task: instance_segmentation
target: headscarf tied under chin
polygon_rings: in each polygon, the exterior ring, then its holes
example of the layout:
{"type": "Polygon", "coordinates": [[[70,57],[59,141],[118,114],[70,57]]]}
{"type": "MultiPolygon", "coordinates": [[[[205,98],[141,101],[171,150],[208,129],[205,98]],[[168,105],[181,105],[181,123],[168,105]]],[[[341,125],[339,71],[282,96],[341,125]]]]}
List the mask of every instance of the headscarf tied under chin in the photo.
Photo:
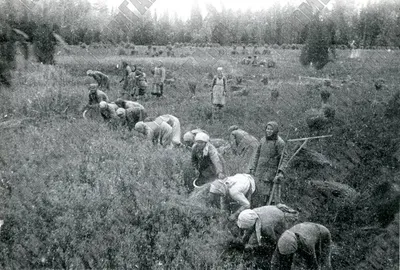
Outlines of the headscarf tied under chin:
{"type": "Polygon", "coordinates": [[[273,130],[273,134],[271,136],[267,137],[266,136],[267,140],[276,140],[278,136],[279,128],[277,122],[273,121],[267,123],[266,128],[269,126],[271,126],[272,130],[273,130]]]}
{"type": "Polygon", "coordinates": [[[278,241],[277,248],[278,246],[279,253],[283,255],[287,255],[292,254],[296,252],[298,247],[296,235],[291,231],[287,230],[281,236],[278,241]]]}

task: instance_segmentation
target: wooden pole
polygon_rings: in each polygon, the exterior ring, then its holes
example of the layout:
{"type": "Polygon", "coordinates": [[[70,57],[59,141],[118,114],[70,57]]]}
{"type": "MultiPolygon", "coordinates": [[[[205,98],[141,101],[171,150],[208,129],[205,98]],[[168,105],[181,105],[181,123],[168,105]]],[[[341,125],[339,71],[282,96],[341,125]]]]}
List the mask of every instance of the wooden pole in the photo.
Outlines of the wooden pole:
{"type": "Polygon", "coordinates": [[[286,141],[290,142],[301,141],[315,139],[330,137],[334,136],[332,135],[322,135],[320,136],[309,137],[294,139],[290,139],[286,141]]]}

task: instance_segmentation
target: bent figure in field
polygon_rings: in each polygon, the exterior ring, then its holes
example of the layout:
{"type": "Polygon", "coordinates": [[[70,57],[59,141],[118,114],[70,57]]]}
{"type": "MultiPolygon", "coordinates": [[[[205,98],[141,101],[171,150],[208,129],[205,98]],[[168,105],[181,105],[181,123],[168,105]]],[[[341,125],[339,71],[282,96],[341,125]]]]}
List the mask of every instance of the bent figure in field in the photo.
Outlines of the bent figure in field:
{"type": "Polygon", "coordinates": [[[225,106],[226,102],[226,86],[227,82],[226,78],[223,74],[223,68],[218,66],[217,70],[217,74],[214,78],[212,84],[211,97],[213,108],[213,118],[216,118],[217,114],[219,116],[221,109],[225,106]]]}
{"type": "MultiPolygon", "coordinates": [[[[226,174],[225,169],[225,162],[222,156],[218,152],[217,150],[210,142],[209,136],[205,133],[199,132],[195,137],[195,143],[192,148],[192,152],[191,157],[192,166],[197,170],[199,174],[195,184],[202,185],[212,181],[218,178],[220,179],[224,179],[226,174]]],[[[189,187],[190,189],[194,188],[192,182],[189,187]]]]}
{"type": "Polygon", "coordinates": [[[147,116],[144,106],[139,103],[127,100],[120,99],[116,99],[118,100],[114,102],[118,105],[118,107],[125,109],[126,118],[128,127],[130,129],[134,128],[135,124],[140,121],[143,121],[147,116]]]}
{"type": "MultiPolygon", "coordinates": [[[[255,195],[255,206],[260,206],[267,205],[269,197],[276,194],[270,194],[274,183],[278,186],[278,190],[280,190],[280,183],[283,178],[287,162],[287,157],[285,152],[284,154],[285,142],[278,134],[279,131],[277,122],[270,121],[272,122],[268,122],[265,130],[266,134],[261,140],[255,156],[254,161],[249,170],[250,174],[254,175],[257,183],[257,191],[255,195]]],[[[280,195],[274,198],[275,203],[280,203],[280,195]]]]}
{"type": "Polygon", "coordinates": [[[329,230],[325,226],[318,224],[309,222],[305,222],[296,225],[283,233],[279,239],[279,240],[271,261],[271,270],[288,270],[292,269],[292,264],[295,253],[304,259],[309,269],[313,269],[317,270],[322,269],[332,270],[331,261],[331,235],[329,230]]]}
{"type": "Polygon", "coordinates": [[[87,76],[93,77],[95,81],[96,81],[99,86],[100,89],[105,89],[109,90],[110,88],[110,84],[109,77],[105,74],[99,71],[95,71],[89,70],[87,72],[87,76]]]}
{"type": "Polygon", "coordinates": [[[153,88],[151,94],[157,96],[155,97],[159,97],[163,96],[164,84],[164,83],[166,76],[166,72],[164,67],[163,66],[163,62],[161,61],[157,61],[157,65],[154,70],[154,77],[153,88]]]}
{"type": "Polygon", "coordinates": [[[123,126],[127,125],[126,110],[123,108],[119,108],[116,110],[117,118],[118,116],[118,121],[119,125],[123,126]]]}
{"type": "Polygon", "coordinates": [[[231,202],[235,202],[239,206],[228,218],[228,220],[232,221],[236,220],[239,215],[242,211],[251,207],[250,200],[251,202],[251,197],[255,190],[256,189],[255,182],[252,176],[248,174],[236,174],[236,175],[222,179],[218,179],[212,182],[210,186],[210,193],[220,196],[220,206],[222,210],[226,210],[230,211],[231,202]]]}
{"type": "Polygon", "coordinates": [[[99,90],[98,89],[98,85],[96,84],[90,84],[88,89],[89,91],[89,100],[88,104],[91,105],[96,105],[100,103],[101,101],[105,101],[108,102],[108,98],[106,94],[103,91],[99,90]]]}
{"type": "Polygon", "coordinates": [[[160,124],[163,122],[165,122],[169,124],[172,128],[172,144],[175,146],[180,146],[182,145],[181,140],[181,131],[180,122],[178,118],[172,115],[168,114],[164,115],[162,115],[156,118],[154,121],[155,122],[159,124],[160,124]]]}
{"type": "Polygon", "coordinates": [[[275,206],[264,206],[252,209],[247,209],[241,212],[238,217],[237,224],[239,228],[245,230],[242,241],[246,248],[257,246],[248,240],[254,240],[254,234],[258,245],[259,246],[270,243],[275,245],[282,233],[290,227],[298,218],[298,212],[282,204],[279,204],[275,206]]]}
{"type": "Polygon", "coordinates": [[[250,171],[250,167],[254,164],[254,160],[259,146],[259,142],[258,139],[243,130],[238,128],[238,126],[234,125],[229,128],[230,136],[230,145],[233,153],[244,158],[241,164],[242,171],[246,173],[250,171]]]}
{"type": "Polygon", "coordinates": [[[103,101],[99,102],[100,112],[104,120],[108,121],[113,119],[117,119],[117,115],[116,111],[118,108],[118,106],[114,103],[110,103],[103,101]]]}
{"type": "Polygon", "coordinates": [[[165,122],[160,123],[162,124],[158,124],[154,121],[148,122],[139,121],[141,122],[136,123],[136,124],[134,129],[141,134],[147,139],[152,141],[154,145],[158,145],[159,144],[165,147],[171,147],[172,145],[172,127],[168,124],[165,122]]]}

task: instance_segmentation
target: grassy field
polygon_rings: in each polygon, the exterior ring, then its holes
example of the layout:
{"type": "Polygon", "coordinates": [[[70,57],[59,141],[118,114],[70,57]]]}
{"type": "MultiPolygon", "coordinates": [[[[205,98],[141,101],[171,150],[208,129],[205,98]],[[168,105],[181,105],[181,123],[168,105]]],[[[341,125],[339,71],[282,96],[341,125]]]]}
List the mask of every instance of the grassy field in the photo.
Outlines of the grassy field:
{"type": "MultiPolygon", "coordinates": [[[[113,130],[100,121],[85,121],[80,113],[88,100],[87,86],[94,81],[85,75],[88,69],[99,70],[109,75],[111,80],[111,89],[107,94],[111,100],[118,99],[122,86],[119,82],[123,72],[115,67],[124,60],[132,64],[141,64],[151,81],[150,70],[156,59],[139,56],[119,56],[117,48],[99,49],[72,47],[68,53],[60,49],[55,66],[19,61],[11,89],[1,88],[0,123],[12,119],[25,119],[21,128],[0,128],[0,175],[2,183],[1,218],[6,221],[0,232],[0,263],[2,269],[81,269],[85,268],[104,269],[268,269],[272,248],[245,252],[231,244],[235,242],[226,225],[227,214],[190,203],[184,182],[194,178],[195,174],[190,165],[190,152],[183,150],[157,148],[124,129],[113,130]]],[[[330,78],[334,87],[330,103],[336,108],[336,123],[330,131],[332,138],[310,143],[309,147],[323,154],[333,162],[330,168],[307,165],[297,161],[290,167],[284,187],[284,201],[290,206],[301,209],[300,220],[318,222],[328,227],[332,232],[334,244],[332,256],[334,269],[357,269],[357,265],[365,259],[375,235],[375,231],[359,231],[361,227],[379,225],[374,215],[373,199],[367,199],[381,182],[395,183],[399,176],[396,155],[398,144],[398,119],[385,117],[389,100],[399,89],[400,51],[363,50],[360,59],[350,59],[348,50],[338,50],[338,59],[320,71],[302,67],[298,60],[299,50],[274,50],[266,58],[276,61],[277,68],[243,66],[237,63],[243,56],[231,56],[228,48],[224,48],[226,54],[220,55],[208,48],[181,48],[182,52],[193,53],[192,57],[161,58],[170,77],[176,79],[175,87],[169,86],[165,89],[166,97],[159,100],[152,98],[142,103],[150,116],[173,114],[179,118],[184,132],[196,127],[204,128],[214,137],[228,139],[228,128],[235,123],[258,138],[263,136],[266,122],[274,120],[280,124],[281,136],[286,139],[309,136],[303,115],[307,109],[320,107],[318,81],[304,77],[330,78]],[[218,66],[224,66],[226,75],[233,78],[229,85],[235,84],[235,76],[243,76],[243,86],[249,90],[249,96],[235,96],[229,91],[223,119],[211,122],[210,86],[209,73],[215,74],[218,66]],[[340,204],[322,199],[310,190],[308,184],[312,180],[335,181],[349,185],[361,194],[360,202],[342,209],[340,204]],[[386,87],[379,91],[375,91],[374,80],[384,78],[386,87]],[[270,100],[270,91],[275,88],[280,94],[276,105],[270,100]],[[197,81],[196,97],[192,96],[187,81],[197,81]],[[266,75],[270,83],[265,86],[259,81],[266,75]]],[[[230,175],[241,171],[237,157],[226,154],[230,175]]],[[[389,254],[392,264],[386,264],[384,269],[394,269],[398,264],[398,246],[389,254]]]]}

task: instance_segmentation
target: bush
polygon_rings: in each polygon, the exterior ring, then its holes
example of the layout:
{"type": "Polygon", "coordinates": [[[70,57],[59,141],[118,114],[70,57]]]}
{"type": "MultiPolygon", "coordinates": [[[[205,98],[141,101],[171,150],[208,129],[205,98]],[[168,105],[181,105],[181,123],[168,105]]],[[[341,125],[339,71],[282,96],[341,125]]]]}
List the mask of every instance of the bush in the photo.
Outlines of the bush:
{"type": "Polygon", "coordinates": [[[312,63],[314,67],[318,70],[322,69],[329,61],[329,45],[327,41],[327,37],[328,33],[326,32],[326,28],[323,22],[319,21],[317,16],[311,23],[310,29],[307,38],[305,46],[302,49],[300,57],[300,62],[303,66],[307,66],[312,63]]]}
{"type": "Polygon", "coordinates": [[[34,43],[33,41],[34,47],[34,52],[38,59],[38,61],[44,64],[51,64],[51,65],[55,64],[54,55],[55,54],[57,41],[53,35],[53,31],[50,26],[46,24],[41,24],[43,25],[38,26],[33,35],[34,43]]]}

